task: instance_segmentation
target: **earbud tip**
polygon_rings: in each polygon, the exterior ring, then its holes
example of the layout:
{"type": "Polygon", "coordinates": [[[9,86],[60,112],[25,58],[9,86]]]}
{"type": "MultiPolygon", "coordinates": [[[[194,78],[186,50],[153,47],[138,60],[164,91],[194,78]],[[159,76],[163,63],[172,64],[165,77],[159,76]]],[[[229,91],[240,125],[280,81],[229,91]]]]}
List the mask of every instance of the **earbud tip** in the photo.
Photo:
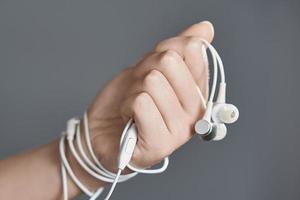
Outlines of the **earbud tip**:
{"type": "Polygon", "coordinates": [[[215,137],[213,139],[214,141],[218,141],[224,139],[227,133],[227,127],[223,124],[216,124],[215,126],[214,124],[213,131],[215,133],[215,137]]]}
{"type": "Polygon", "coordinates": [[[239,111],[237,107],[232,104],[218,104],[214,106],[212,118],[213,118],[214,123],[215,122],[230,124],[233,123],[237,121],[239,117],[239,111]]]}
{"type": "Polygon", "coordinates": [[[239,117],[239,111],[237,107],[232,104],[228,104],[226,107],[225,105],[224,112],[222,112],[221,117],[225,123],[229,124],[233,123],[237,121],[239,117]]]}

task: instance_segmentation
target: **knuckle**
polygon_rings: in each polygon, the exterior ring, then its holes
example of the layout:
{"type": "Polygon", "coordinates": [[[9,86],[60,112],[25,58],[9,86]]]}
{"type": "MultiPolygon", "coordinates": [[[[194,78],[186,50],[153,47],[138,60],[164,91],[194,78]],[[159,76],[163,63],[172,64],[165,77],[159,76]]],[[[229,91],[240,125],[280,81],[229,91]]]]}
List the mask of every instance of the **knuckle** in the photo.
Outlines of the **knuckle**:
{"type": "Polygon", "coordinates": [[[151,70],[146,76],[144,79],[143,83],[143,87],[148,88],[150,85],[150,87],[157,83],[161,82],[162,76],[163,76],[162,73],[157,70],[151,70]]]}
{"type": "Polygon", "coordinates": [[[176,37],[172,37],[164,40],[162,41],[161,41],[155,45],[154,50],[159,52],[163,51],[167,49],[174,44],[175,44],[179,37],[177,35],[176,37]]]}
{"type": "Polygon", "coordinates": [[[162,52],[160,57],[159,59],[159,63],[164,66],[165,65],[167,66],[177,64],[179,61],[180,63],[181,58],[179,54],[175,51],[171,50],[167,50],[167,51],[162,52]]]}
{"type": "Polygon", "coordinates": [[[134,111],[141,110],[143,109],[143,107],[147,106],[151,100],[151,97],[147,94],[149,93],[143,92],[139,94],[135,97],[135,98],[133,102],[133,105],[132,106],[134,111]]]}
{"type": "Polygon", "coordinates": [[[185,43],[185,49],[189,51],[189,50],[194,51],[192,50],[199,51],[199,53],[202,49],[203,43],[202,45],[202,40],[200,38],[196,37],[188,37],[185,43]]]}

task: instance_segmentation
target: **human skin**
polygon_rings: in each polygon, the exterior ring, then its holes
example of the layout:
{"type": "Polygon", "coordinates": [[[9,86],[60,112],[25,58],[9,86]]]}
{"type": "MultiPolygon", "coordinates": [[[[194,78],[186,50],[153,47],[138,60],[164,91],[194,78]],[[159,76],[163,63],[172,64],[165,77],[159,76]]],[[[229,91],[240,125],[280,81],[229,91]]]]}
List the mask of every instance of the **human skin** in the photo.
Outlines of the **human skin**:
{"type": "MultiPolygon", "coordinates": [[[[176,36],[159,42],[152,51],[145,55],[142,59],[132,66],[125,69],[110,81],[106,85],[98,94],[88,109],[89,126],[92,145],[100,162],[107,168],[113,171],[117,171],[117,157],[119,149],[119,141],[123,128],[129,119],[133,118],[138,130],[138,141],[131,162],[135,165],[142,168],[154,165],[173,152],[188,141],[194,134],[193,128],[196,121],[203,115],[204,109],[197,86],[206,99],[208,94],[208,67],[207,58],[201,39],[211,42],[215,33],[212,24],[205,21],[191,26],[176,36]]],[[[0,199],[58,199],[62,199],[62,188],[60,168],[60,160],[58,150],[58,138],[50,143],[34,149],[0,161],[0,199]]],[[[106,184],[91,177],[80,168],[72,156],[67,152],[68,158],[75,173],[89,188],[93,189],[106,184]]],[[[81,192],[72,181],[68,178],[69,196],[74,198],[81,192]]]]}

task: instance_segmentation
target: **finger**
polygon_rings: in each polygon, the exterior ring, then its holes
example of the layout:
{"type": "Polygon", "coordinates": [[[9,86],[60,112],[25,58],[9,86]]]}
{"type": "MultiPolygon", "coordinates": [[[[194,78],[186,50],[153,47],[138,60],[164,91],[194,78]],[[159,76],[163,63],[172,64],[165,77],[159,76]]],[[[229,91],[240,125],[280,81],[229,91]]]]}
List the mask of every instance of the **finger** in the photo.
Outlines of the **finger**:
{"type": "Polygon", "coordinates": [[[190,69],[196,82],[206,99],[208,95],[208,72],[209,74],[208,65],[208,61],[206,51],[203,47],[201,39],[211,42],[214,36],[214,29],[212,24],[207,21],[195,24],[189,27],[179,34],[179,36],[174,38],[168,39],[161,42],[156,46],[155,51],[162,52],[162,51],[171,50],[177,51],[183,58],[190,69]]]}
{"type": "Polygon", "coordinates": [[[205,47],[203,43],[202,38],[198,37],[174,37],[176,38],[171,38],[161,42],[157,46],[155,50],[159,52],[170,50],[176,51],[178,54],[182,56],[186,64],[189,68],[192,74],[195,81],[200,88],[200,89],[207,97],[208,89],[208,60],[205,47]]]}
{"type": "Polygon", "coordinates": [[[166,125],[171,133],[178,134],[185,134],[182,132],[188,132],[187,130],[183,130],[184,127],[181,127],[185,116],[185,113],[177,97],[175,92],[165,76],[159,71],[154,69],[149,72],[143,79],[136,83],[132,90],[135,93],[145,92],[151,96],[162,116],[166,125]]]}
{"type": "Polygon", "coordinates": [[[196,88],[197,86],[190,71],[186,65],[182,58],[177,52],[170,50],[164,52],[152,54],[152,55],[144,59],[136,69],[135,72],[135,76],[143,77],[153,69],[160,71],[166,78],[170,84],[173,89],[183,108],[183,109],[194,117],[199,116],[199,111],[201,107],[201,101],[200,97],[196,88]]]}
{"type": "Polygon", "coordinates": [[[144,160],[139,160],[140,163],[134,163],[139,166],[144,165],[148,165],[144,162],[155,159],[159,157],[168,155],[173,147],[168,147],[168,145],[172,144],[172,141],[166,142],[165,146],[161,145],[161,142],[168,141],[170,136],[169,131],[158,109],[155,104],[150,95],[144,92],[130,96],[130,97],[125,100],[121,107],[121,115],[134,119],[139,133],[137,147],[134,153],[134,157],[142,158],[145,156],[139,155],[143,152],[148,152],[150,149],[152,153],[148,155],[144,160]]]}

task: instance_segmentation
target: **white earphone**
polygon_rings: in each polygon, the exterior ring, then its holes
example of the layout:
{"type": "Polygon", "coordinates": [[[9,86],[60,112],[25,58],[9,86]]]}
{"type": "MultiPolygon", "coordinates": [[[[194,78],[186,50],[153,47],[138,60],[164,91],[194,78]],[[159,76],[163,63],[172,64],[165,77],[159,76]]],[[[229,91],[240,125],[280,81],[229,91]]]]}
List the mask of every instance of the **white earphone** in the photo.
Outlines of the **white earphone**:
{"type": "Polygon", "coordinates": [[[217,141],[222,139],[226,136],[227,132],[227,128],[226,128],[225,124],[230,124],[235,122],[238,120],[239,114],[237,107],[232,104],[226,104],[226,86],[224,69],[222,61],[219,55],[213,46],[208,43],[207,41],[203,40],[203,42],[207,47],[212,55],[214,68],[213,75],[213,79],[211,92],[207,103],[205,112],[201,120],[197,121],[195,125],[195,132],[204,140],[208,141],[212,140],[217,141]],[[218,67],[219,67],[221,76],[218,95],[216,100],[214,103],[213,101],[215,93],[217,82],[218,67]]]}
{"type": "MultiPolygon", "coordinates": [[[[62,163],[61,165],[63,188],[63,199],[68,200],[68,192],[67,175],[69,175],[72,180],[86,195],[90,196],[90,200],[94,200],[100,196],[104,188],[99,188],[95,191],[92,191],[81,182],[73,171],[67,159],[65,151],[66,146],[66,142],[71,153],[75,158],[79,165],[91,176],[101,181],[111,183],[113,183],[108,193],[104,199],[107,200],[111,197],[117,183],[129,180],[139,173],[150,174],[155,174],[164,172],[167,169],[169,162],[168,156],[164,159],[161,168],[155,169],[141,169],[134,166],[130,163],[138,138],[138,132],[132,118],[129,120],[123,130],[120,142],[120,149],[118,157],[118,169],[117,173],[112,172],[104,168],[104,166],[100,163],[95,154],[91,143],[89,130],[88,117],[86,112],[83,117],[84,139],[87,146],[88,152],[84,151],[80,135],[81,133],[80,128],[81,124],[79,119],[74,118],[68,121],[66,130],[62,135],[59,148],[62,163]],[[132,173],[123,175],[121,174],[125,167],[127,167],[133,171],[132,173]],[[74,139],[75,139],[78,148],[75,148],[74,139]]],[[[214,47],[205,40],[201,40],[209,50],[212,56],[214,69],[212,87],[210,95],[207,103],[205,112],[201,120],[197,121],[195,125],[195,132],[204,140],[208,141],[213,140],[217,141],[222,139],[226,136],[227,130],[225,124],[230,124],[236,122],[239,116],[239,111],[234,105],[226,103],[226,89],[225,76],[223,64],[221,59],[214,47]],[[213,101],[215,94],[217,82],[218,66],[219,66],[221,76],[218,95],[216,100],[214,103],[213,101]]],[[[202,95],[201,98],[204,104],[206,103],[202,95]]],[[[197,88],[200,94],[201,96],[201,90],[197,88]]]]}

